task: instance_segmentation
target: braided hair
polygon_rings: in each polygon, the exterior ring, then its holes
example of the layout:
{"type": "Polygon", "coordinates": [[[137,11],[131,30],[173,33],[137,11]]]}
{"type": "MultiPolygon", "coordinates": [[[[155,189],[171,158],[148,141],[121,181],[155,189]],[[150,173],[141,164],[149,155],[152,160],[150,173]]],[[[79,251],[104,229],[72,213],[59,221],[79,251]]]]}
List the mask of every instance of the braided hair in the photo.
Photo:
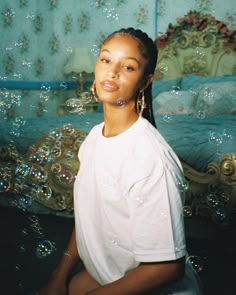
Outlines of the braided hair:
{"type": "MultiPolygon", "coordinates": [[[[142,55],[147,61],[147,63],[144,72],[144,78],[150,74],[154,74],[154,73],[156,66],[158,54],[157,48],[152,39],[144,32],[139,29],[135,29],[131,27],[127,28],[123,28],[119,30],[114,32],[111,34],[104,40],[102,45],[108,41],[109,39],[115,35],[129,35],[135,38],[139,41],[140,45],[140,52],[142,55]]],[[[152,83],[150,83],[148,87],[144,90],[145,101],[146,107],[143,112],[142,116],[148,120],[155,128],[156,126],[153,112],[152,97],[152,83]]],[[[137,96],[136,101],[138,98],[137,96]]]]}

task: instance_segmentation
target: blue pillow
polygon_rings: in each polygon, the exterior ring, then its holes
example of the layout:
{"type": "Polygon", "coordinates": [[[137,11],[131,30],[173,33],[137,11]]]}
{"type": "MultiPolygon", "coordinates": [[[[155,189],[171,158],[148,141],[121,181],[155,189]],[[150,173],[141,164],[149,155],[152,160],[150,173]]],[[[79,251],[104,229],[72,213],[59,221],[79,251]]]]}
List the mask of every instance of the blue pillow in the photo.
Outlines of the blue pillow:
{"type": "Polygon", "coordinates": [[[200,84],[211,83],[217,82],[236,81],[236,75],[228,75],[212,77],[206,77],[190,74],[181,79],[181,86],[180,84],[181,90],[188,90],[193,89],[199,87],[200,84]]]}
{"type": "Polygon", "coordinates": [[[182,78],[178,78],[174,80],[154,80],[152,83],[152,92],[153,98],[157,96],[159,94],[163,92],[174,90],[180,90],[181,82],[182,78]]]}

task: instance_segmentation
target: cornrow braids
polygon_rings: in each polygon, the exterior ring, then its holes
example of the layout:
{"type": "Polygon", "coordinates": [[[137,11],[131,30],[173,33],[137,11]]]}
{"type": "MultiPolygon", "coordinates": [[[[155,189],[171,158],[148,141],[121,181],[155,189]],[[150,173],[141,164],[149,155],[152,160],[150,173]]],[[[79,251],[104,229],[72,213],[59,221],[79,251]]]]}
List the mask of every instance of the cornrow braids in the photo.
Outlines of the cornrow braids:
{"type": "MultiPolygon", "coordinates": [[[[110,34],[104,41],[102,45],[106,43],[109,40],[115,35],[129,35],[135,38],[139,41],[140,45],[140,51],[142,55],[147,61],[147,62],[144,73],[144,78],[150,74],[154,74],[154,73],[156,66],[158,55],[157,47],[153,41],[146,33],[139,29],[135,29],[131,27],[127,28],[123,28],[110,34]]],[[[152,98],[153,100],[152,93],[152,84],[151,82],[147,88],[146,88],[144,92],[146,108],[144,110],[142,116],[148,120],[155,128],[156,126],[153,111],[152,98]]]]}

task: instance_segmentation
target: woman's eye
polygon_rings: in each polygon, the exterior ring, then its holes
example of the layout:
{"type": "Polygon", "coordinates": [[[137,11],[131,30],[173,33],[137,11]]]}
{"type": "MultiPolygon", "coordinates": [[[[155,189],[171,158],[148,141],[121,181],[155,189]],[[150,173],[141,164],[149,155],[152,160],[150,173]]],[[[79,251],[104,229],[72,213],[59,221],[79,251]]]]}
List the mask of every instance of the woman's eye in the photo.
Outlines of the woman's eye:
{"type": "Polygon", "coordinates": [[[130,71],[134,71],[134,68],[130,66],[124,66],[125,70],[130,71]]]}
{"type": "Polygon", "coordinates": [[[104,63],[109,63],[109,60],[105,58],[101,58],[101,61],[104,63]]]}

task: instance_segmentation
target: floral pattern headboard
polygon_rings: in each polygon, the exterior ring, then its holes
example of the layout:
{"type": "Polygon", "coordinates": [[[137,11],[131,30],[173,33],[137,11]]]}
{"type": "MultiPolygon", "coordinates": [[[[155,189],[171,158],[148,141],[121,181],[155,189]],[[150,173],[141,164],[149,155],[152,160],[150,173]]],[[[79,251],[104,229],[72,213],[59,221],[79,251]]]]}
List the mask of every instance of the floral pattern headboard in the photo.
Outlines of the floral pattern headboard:
{"type": "Polygon", "coordinates": [[[158,58],[158,62],[155,75],[155,80],[170,80],[190,74],[194,74],[202,76],[216,76],[236,74],[236,32],[230,29],[221,21],[216,19],[214,16],[195,11],[190,11],[184,16],[177,19],[177,23],[174,25],[170,23],[168,26],[166,33],[161,35],[156,38],[156,43],[159,51],[158,58]]]}

